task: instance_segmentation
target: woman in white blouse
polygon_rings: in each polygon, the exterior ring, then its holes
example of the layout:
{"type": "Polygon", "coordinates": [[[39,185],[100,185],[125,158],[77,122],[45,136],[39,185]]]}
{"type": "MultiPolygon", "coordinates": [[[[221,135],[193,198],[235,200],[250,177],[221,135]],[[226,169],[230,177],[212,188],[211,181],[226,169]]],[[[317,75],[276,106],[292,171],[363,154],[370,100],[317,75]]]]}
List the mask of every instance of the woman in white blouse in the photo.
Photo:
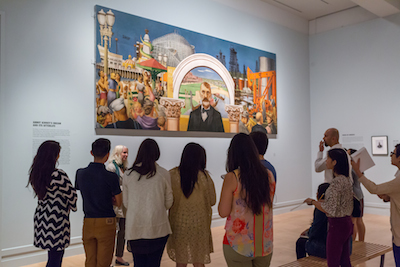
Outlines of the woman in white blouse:
{"type": "Polygon", "coordinates": [[[333,171],[334,177],[331,184],[325,194],[325,202],[320,202],[310,198],[306,199],[305,202],[309,205],[315,205],[316,208],[326,213],[328,220],[329,226],[327,238],[326,249],[328,267],[351,267],[350,256],[350,239],[352,238],[353,226],[351,216],[353,209],[353,189],[351,179],[348,177],[350,168],[347,153],[342,148],[329,150],[326,164],[328,169],[332,169],[333,171]]]}
{"type": "Polygon", "coordinates": [[[125,172],[123,176],[123,203],[127,210],[126,215],[126,225],[125,238],[130,244],[134,261],[134,266],[146,267],[147,266],[159,266],[165,245],[169,235],[172,233],[167,214],[167,210],[172,206],[173,198],[170,175],[167,170],[159,166],[156,162],[160,156],[160,151],[156,142],[152,139],[145,139],[140,146],[138,152],[136,159],[132,167],[125,172]]]}

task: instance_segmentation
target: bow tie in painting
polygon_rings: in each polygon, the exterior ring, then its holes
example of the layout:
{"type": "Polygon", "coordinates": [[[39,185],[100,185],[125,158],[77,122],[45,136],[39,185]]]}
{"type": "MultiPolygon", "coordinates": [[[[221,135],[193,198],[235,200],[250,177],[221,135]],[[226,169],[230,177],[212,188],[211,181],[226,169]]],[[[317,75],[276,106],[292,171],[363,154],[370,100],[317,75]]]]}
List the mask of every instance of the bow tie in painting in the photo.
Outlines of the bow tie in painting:
{"type": "Polygon", "coordinates": [[[202,111],[201,115],[203,122],[208,118],[209,109],[207,110],[206,110],[203,108],[202,107],[202,111]]]}

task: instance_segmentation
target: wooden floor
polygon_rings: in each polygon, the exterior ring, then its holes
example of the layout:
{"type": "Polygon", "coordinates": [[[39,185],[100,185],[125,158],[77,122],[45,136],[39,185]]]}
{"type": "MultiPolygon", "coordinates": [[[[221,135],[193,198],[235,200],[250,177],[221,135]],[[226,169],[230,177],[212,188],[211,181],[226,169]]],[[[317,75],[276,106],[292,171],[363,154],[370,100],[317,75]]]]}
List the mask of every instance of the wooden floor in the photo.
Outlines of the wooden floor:
{"type": "MultiPolygon", "coordinates": [[[[310,226],[312,218],[312,213],[313,209],[304,209],[279,215],[275,215],[273,223],[274,231],[274,248],[271,267],[275,267],[296,260],[295,247],[295,243],[301,232],[310,226]]],[[[391,236],[389,218],[388,216],[384,216],[365,214],[364,219],[366,227],[366,242],[381,244],[391,246],[391,236]]],[[[214,267],[226,266],[222,250],[222,241],[224,233],[223,226],[212,228],[212,232],[215,252],[211,256],[211,264],[205,266],[214,267]]],[[[85,258],[83,254],[64,258],[62,267],[71,267],[84,266],[84,262],[85,258]]],[[[175,263],[169,259],[165,251],[161,263],[161,267],[174,267],[175,263]]],[[[364,264],[357,265],[357,267],[374,267],[379,266],[380,257],[371,260],[364,264]]],[[[395,267],[393,256],[392,252],[386,254],[385,267],[395,267]]],[[[123,258],[132,264],[129,266],[133,266],[133,262],[132,255],[126,251],[123,258]]],[[[44,267],[46,262],[24,266],[27,267],[44,267]]]]}

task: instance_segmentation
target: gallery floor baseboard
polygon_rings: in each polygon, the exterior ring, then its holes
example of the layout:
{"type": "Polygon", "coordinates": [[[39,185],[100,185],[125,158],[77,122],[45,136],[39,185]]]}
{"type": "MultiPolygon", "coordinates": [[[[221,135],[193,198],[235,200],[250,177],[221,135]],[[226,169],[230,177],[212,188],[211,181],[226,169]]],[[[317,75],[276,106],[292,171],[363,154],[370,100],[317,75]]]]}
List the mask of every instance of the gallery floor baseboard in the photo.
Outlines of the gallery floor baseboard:
{"type": "Polygon", "coordinates": [[[390,216],[390,205],[387,203],[374,203],[366,202],[364,206],[364,214],[368,213],[369,214],[382,215],[386,216],[390,216]]]}

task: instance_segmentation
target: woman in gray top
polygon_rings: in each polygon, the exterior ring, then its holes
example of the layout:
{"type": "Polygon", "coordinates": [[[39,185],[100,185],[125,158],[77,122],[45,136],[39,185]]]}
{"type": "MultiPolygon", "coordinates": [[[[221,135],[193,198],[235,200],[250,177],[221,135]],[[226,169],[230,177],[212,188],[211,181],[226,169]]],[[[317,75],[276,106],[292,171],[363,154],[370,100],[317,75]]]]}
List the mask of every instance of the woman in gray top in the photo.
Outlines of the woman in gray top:
{"type": "MultiPolygon", "coordinates": [[[[353,181],[353,190],[354,194],[353,201],[354,206],[352,214],[352,220],[354,225],[353,232],[353,240],[355,240],[358,233],[358,237],[359,241],[364,241],[365,237],[365,231],[366,231],[364,222],[362,216],[363,218],[364,203],[363,194],[360,183],[359,178],[353,169],[352,173],[353,181]]],[[[348,149],[347,151],[349,155],[350,155],[356,152],[358,150],[352,149],[348,149]]]]}

